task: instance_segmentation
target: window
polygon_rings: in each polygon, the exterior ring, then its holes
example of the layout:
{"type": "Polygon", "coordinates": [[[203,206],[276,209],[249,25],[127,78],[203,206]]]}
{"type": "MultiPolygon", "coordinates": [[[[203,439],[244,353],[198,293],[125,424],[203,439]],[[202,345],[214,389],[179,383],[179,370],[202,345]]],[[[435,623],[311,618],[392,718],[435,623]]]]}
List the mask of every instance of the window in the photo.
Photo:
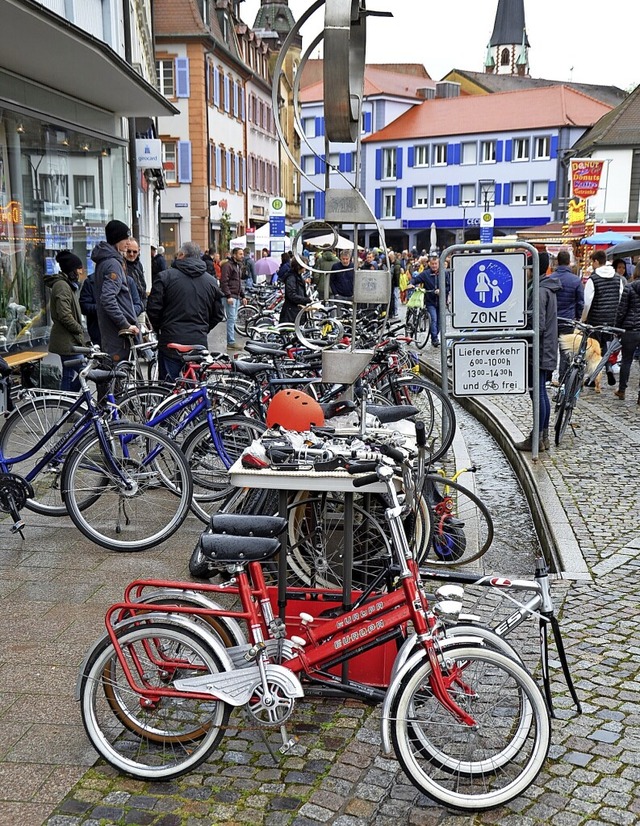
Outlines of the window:
{"type": "Polygon", "coordinates": [[[508,48],[503,48],[501,52],[500,59],[500,66],[509,66],[510,62],[510,54],[508,48]]]}
{"type": "Polygon", "coordinates": [[[420,145],[415,147],[414,154],[414,166],[418,167],[419,166],[425,167],[429,165],[429,145],[420,145]]]}
{"type": "Polygon", "coordinates": [[[396,212],[396,190],[383,190],[383,213],[382,217],[385,219],[391,219],[395,218],[396,212]]]}
{"type": "Polygon", "coordinates": [[[91,207],[95,207],[95,182],[93,176],[81,176],[73,175],[74,189],[74,201],[76,206],[91,207]]]}
{"type": "Polygon", "coordinates": [[[433,147],[433,166],[441,166],[446,165],[447,161],[447,144],[435,144],[433,147]]]}
{"type": "Polygon", "coordinates": [[[331,153],[328,158],[329,166],[330,164],[330,170],[329,168],[330,173],[334,173],[338,172],[340,161],[340,153],[331,153]]]}
{"type": "Polygon", "coordinates": [[[446,186],[444,185],[432,186],[432,207],[446,207],[446,186]]]}
{"type": "Polygon", "coordinates": [[[157,85],[159,90],[165,97],[170,98],[175,97],[175,84],[174,59],[162,59],[156,61],[157,85]]]}
{"type": "Polygon", "coordinates": [[[481,141],[481,163],[494,163],[496,160],[496,142],[493,140],[489,141],[481,141]]]}
{"type": "Polygon", "coordinates": [[[312,155],[302,156],[302,168],[304,173],[308,175],[315,175],[315,156],[312,155]]]}
{"type": "Polygon", "coordinates": [[[517,138],[513,140],[513,144],[512,161],[525,161],[529,160],[529,138],[517,138]]]}
{"type": "MultiPolygon", "coordinates": [[[[383,173],[382,175],[383,179],[396,179],[396,148],[383,148],[383,173]]],[[[395,193],[394,195],[394,204],[395,202],[395,193]]],[[[395,207],[394,212],[395,214],[395,207]]]]}
{"type": "Polygon", "coordinates": [[[414,188],[414,207],[429,207],[429,191],[427,186],[420,186],[414,188]]]}
{"type": "Polygon", "coordinates": [[[304,212],[307,218],[315,218],[315,194],[308,194],[304,196],[304,212]]]}
{"type": "Polygon", "coordinates": [[[461,158],[461,164],[465,165],[476,164],[477,162],[477,144],[474,142],[462,143],[461,158]]]}
{"type": "Polygon", "coordinates": [[[534,159],[550,159],[550,136],[543,136],[535,138],[535,146],[534,159]]]}
{"type": "Polygon", "coordinates": [[[310,117],[303,119],[303,125],[304,133],[305,137],[316,137],[315,122],[315,118],[310,117]]]}
{"type": "Polygon", "coordinates": [[[165,180],[169,184],[173,184],[177,183],[177,141],[163,141],[162,146],[162,162],[165,180]]]}
{"type": "Polygon", "coordinates": [[[483,209],[487,209],[495,205],[495,181],[480,181],[479,185],[480,205],[483,209]]]}
{"type": "Polygon", "coordinates": [[[476,205],[476,189],[475,184],[462,184],[460,188],[460,206],[465,207],[471,207],[476,205]]]}
{"type": "Polygon", "coordinates": [[[61,204],[69,204],[68,178],[66,175],[54,174],[40,174],[39,179],[40,193],[42,200],[52,203],[61,204]]]}
{"type": "Polygon", "coordinates": [[[517,182],[511,184],[511,198],[510,203],[513,205],[523,205],[527,203],[527,194],[528,186],[526,182],[517,182]]]}
{"type": "Polygon", "coordinates": [[[547,181],[539,181],[537,182],[533,182],[532,191],[532,204],[548,204],[548,188],[549,186],[547,181]]]}

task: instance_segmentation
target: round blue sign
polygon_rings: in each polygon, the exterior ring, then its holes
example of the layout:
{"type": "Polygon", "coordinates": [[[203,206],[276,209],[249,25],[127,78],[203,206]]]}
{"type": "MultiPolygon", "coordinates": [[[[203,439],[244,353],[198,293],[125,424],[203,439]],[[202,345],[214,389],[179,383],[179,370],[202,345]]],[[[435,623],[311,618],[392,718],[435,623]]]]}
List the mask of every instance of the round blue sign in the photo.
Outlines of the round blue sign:
{"type": "Polygon", "coordinates": [[[502,262],[490,259],[482,259],[472,265],[466,275],[464,282],[464,287],[466,295],[471,302],[480,308],[487,309],[499,307],[507,301],[513,289],[513,278],[509,269],[502,262]]]}

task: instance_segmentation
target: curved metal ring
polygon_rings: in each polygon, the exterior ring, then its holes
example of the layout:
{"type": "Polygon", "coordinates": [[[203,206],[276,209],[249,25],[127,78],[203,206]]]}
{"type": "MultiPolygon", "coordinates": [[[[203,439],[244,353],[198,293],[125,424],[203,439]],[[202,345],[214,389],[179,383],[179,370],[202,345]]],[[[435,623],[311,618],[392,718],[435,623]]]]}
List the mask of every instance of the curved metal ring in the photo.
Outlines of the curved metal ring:
{"type": "Polygon", "coordinates": [[[338,142],[354,142],[359,134],[364,87],[366,39],[366,23],[365,0],[325,0],[325,26],[323,76],[325,95],[325,127],[328,140],[338,142]],[[331,102],[328,106],[327,90],[331,90],[331,102]]]}

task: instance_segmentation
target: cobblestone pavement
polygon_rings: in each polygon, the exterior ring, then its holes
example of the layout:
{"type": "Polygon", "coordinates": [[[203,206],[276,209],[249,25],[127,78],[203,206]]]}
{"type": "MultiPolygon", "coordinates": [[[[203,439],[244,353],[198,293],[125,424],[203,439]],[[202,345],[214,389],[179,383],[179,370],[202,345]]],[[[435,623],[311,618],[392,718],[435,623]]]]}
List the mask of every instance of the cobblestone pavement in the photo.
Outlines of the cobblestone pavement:
{"type": "MultiPolygon", "coordinates": [[[[262,735],[234,715],[233,726],[208,763],[177,781],[165,784],[142,783],[119,776],[95,758],[78,723],[79,712],[70,700],[77,663],[88,642],[97,635],[103,610],[134,574],[182,575],[197,524],[194,520],[171,546],[138,556],[111,556],[77,539],[70,528],[54,528],[29,516],[28,552],[15,541],[2,558],[2,647],[0,651],[0,709],[3,735],[0,757],[0,824],[63,826],[114,824],[172,826],[228,826],[247,823],[269,826],[399,826],[456,826],[552,824],[634,824],[640,822],[640,730],[637,615],[640,592],[640,520],[637,491],[640,448],[640,408],[635,404],[639,373],[635,364],[627,401],[619,401],[608,386],[599,396],[586,389],[576,412],[576,434],[568,434],[564,445],[545,454],[531,471],[538,485],[549,489],[547,502],[554,492],[584,558],[582,571],[554,580],[554,597],[561,607],[564,640],[584,712],[578,717],[554,662],[553,681],[556,706],[551,754],[535,785],[508,806],[489,813],[461,816],[430,802],[411,786],[394,761],[381,754],[377,710],[355,701],[307,700],[298,705],[292,730],[300,738],[294,752],[275,762],[262,735]]],[[[497,397],[487,400],[491,415],[502,416],[513,441],[530,430],[529,398],[497,397]]],[[[521,639],[525,660],[535,668],[536,640],[532,625],[521,639]]]]}

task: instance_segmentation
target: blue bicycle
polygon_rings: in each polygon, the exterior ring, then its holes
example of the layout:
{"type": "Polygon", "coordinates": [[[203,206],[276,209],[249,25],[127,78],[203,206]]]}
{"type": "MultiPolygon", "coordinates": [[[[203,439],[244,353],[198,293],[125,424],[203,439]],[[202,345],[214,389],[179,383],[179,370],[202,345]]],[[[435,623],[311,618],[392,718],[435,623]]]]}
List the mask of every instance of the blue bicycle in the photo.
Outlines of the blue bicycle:
{"type": "MultiPolygon", "coordinates": [[[[99,545],[117,551],[143,551],[167,539],[179,528],[188,514],[193,492],[191,473],[184,455],[171,439],[161,431],[144,425],[114,420],[94,402],[87,381],[104,381],[110,372],[97,366],[97,354],[87,363],[83,356],[78,359],[81,393],[74,399],[65,394],[33,395],[26,399],[10,414],[0,435],[0,471],[5,479],[3,503],[14,517],[14,530],[20,531],[23,526],[16,518],[17,504],[48,515],[68,515],[83,534],[99,545]]],[[[9,395],[8,374],[0,378],[3,399],[8,403],[9,395]]]]}

